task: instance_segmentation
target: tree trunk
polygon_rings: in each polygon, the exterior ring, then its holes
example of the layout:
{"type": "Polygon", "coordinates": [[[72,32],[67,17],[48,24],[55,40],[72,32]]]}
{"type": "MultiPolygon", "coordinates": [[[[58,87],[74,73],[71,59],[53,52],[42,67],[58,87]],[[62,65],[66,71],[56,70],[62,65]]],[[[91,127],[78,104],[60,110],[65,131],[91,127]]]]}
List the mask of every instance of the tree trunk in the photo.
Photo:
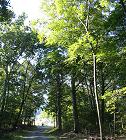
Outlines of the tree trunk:
{"type": "Polygon", "coordinates": [[[100,132],[100,139],[102,140],[103,139],[102,132],[101,122],[100,113],[98,99],[97,91],[96,78],[96,58],[95,54],[93,54],[93,58],[94,70],[94,90],[96,103],[97,111],[98,119],[100,132]]]}
{"type": "Polygon", "coordinates": [[[113,121],[113,134],[115,138],[116,125],[116,112],[114,112],[113,121]]]}
{"type": "Polygon", "coordinates": [[[22,99],[21,104],[19,108],[20,108],[19,111],[19,112],[16,119],[14,124],[13,129],[16,129],[19,119],[21,115],[24,103],[25,103],[25,98],[26,100],[25,95],[25,90],[26,86],[25,85],[25,80],[24,82],[24,86],[22,99]]]}
{"type": "Polygon", "coordinates": [[[8,70],[8,63],[5,67],[5,71],[6,77],[4,82],[4,86],[3,89],[4,87],[3,93],[1,99],[2,97],[1,102],[0,115],[0,128],[1,128],[4,121],[3,120],[5,117],[6,119],[5,112],[5,108],[7,101],[7,94],[10,94],[6,92],[10,92],[8,91],[9,89],[8,90],[9,83],[8,70]]]}
{"type": "Polygon", "coordinates": [[[23,107],[25,103],[30,89],[33,81],[33,76],[30,82],[27,90],[26,89],[26,78],[25,76],[24,87],[23,92],[22,101],[20,107],[20,109],[14,124],[13,128],[15,129],[19,121],[20,117],[22,113],[23,107]]]}
{"type": "Polygon", "coordinates": [[[79,132],[79,125],[78,112],[77,106],[76,95],[76,88],[75,83],[75,79],[74,75],[75,77],[74,73],[71,78],[71,82],[72,94],[72,99],[73,113],[74,127],[74,132],[77,133],[79,132]]]}
{"type": "Polygon", "coordinates": [[[7,64],[5,70],[6,76],[4,84],[4,89],[2,97],[1,109],[1,113],[4,111],[7,97],[8,85],[9,84],[8,79],[8,66],[7,64]]]}
{"type": "MultiPolygon", "coordinates": [[[[104,99],[102,99],[101,106],[101,119],[102,125],[102,129],[103,131],[104,123],[104,119],[105,115],[104,114],[105,110],[105,106],[104,99]]],[[[104,79],[104,75],[102,71],[101,77],[102,75],[101,80],[102,80],[101,83],[102,84],[101,87],[101,95],[103,96],[105,92],[105,86],[104,79]]]]}
{"type": "Polygon", "coordinates": [[[60,76],[61,75],[57,74],[57,124],[59,132],[60,133],[62,129],[62,118],[61,115],[62,117],[61,106],[61,85],[60,76]]]}

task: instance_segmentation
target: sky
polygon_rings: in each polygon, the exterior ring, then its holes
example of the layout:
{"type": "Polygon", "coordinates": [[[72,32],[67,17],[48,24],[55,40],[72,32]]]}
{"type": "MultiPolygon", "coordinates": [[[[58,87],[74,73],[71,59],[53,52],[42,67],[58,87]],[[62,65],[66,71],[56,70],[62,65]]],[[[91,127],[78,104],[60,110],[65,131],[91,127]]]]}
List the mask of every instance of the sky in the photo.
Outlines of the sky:
{"type": "Polygon", "coordinates": [[[40,6],[41,0],[11,0],[10,3],[14,11],[17,16],[23,13],[24,11],[28,16],[28,20],[32,20],[42,17],[43,15],[42,11],[40,10],[40,6]]]}

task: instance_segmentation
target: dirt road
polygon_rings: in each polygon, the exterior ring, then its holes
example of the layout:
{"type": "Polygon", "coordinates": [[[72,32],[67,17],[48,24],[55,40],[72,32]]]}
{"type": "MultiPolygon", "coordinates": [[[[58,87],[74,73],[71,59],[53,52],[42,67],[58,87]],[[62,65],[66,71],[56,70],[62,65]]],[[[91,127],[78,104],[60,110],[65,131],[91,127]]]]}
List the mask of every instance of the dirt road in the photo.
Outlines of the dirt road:
{"type": "Polygon", "coordinates": [[[40,126],[35,130],[31,131],[28,131],[28,136],[24,136],[20,137],[23,139],[21,140],[57,140],[57,139],[51,136],[45,136],[44,137],[43,132],[48,129],[48,127],[44,127],[40,126]]]}

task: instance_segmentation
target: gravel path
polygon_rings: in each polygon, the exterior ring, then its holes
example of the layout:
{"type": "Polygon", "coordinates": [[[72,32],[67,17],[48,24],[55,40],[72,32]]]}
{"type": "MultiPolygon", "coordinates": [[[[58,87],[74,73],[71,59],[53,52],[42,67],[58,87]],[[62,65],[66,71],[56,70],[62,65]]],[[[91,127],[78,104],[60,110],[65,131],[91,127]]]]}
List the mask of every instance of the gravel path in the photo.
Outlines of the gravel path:
{"type": "Polygon", "coordinates": [[[47,129],[49,128],[45,127],[39,126],[41,127],[37,127],[39,128],[33,131],[28,131],[28,136],[24,136],[23,135],[22,140],[57,140],[55,139],[54,138],[54,137],[45,136],[44,137],[42,133],[47,129]]]}

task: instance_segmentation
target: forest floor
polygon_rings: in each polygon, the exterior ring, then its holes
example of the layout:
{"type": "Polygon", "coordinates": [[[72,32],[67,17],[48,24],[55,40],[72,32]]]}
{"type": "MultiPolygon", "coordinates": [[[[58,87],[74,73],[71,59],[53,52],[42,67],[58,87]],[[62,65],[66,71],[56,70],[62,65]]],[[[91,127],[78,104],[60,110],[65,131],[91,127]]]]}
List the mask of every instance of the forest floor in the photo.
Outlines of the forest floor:
{"type": "Polygon", "coordinates": [[[56,140],[56,137],[52,136],[46,136],[44,135],[45,131],[46,131],[51,128],[49,127],[38,126],[35,130],[27,131],[27,136],[21,136],[19,137],[23,139],[20,140],[56,140]]]}
{"type": "Polygon", "coordinates": [[[47,131],[52,128],[48,127],[45,127],[39,126],[34,128],[33,128],[26,130],[28,129],[24,130],[17,130],[17,131],[4,134],[0,135],[0,140],[56,140],[58,139],[54,136],[47,134],[49,135],[46,135],[46,131],[47,131]]]}
{"type": "MultiPolygon", "coordinates": [[[[22,136],[18,136],[22,139],[20,140],[100,140],[100,138],[96,135],[86,135],[86,136],[83,134],[82,133],[76,134],[72,131],[70,132],[64,133],[61,135],[59,135],[56,130],[56,133],[55,132],[56,128],[52,128],[47,126],[38,126],[37,128],[33,130],[29,130],[25,131],[26,133],[26,135],[22,136]],[[53,132],[54,130],[54,134],[53,132]]],[[[105,140],[126,140],[126,136],[122,136],[114,138],[111,136],[107,136],[106,135],[105,140]]]]}
{"type": "MultiPolygon", "coordinates": [[[[55,136],[57,135],[56,129],[50,128],[52,127],[42,126],[37,126],[39,127],[30,128],[32,129],[21,130],[7,134],[5,134],[2,138],[0,135],[0,140],[94,140],[98,138],[97,136],[84,136],[86,135],[79,133],[81,134],[76,134],[71,131],[72,132],[65,133],[59,136],[55,136]]],[[[122,136],[124,137],[118,137],[114,139],[113,137],[106,137],[106,139],[104,140],[126,140],[126,137],[122,136]]]]}
{"type": "MultiPolygon", "coordinates": [[[[59,137],[60,139],[61,140],[100,140],[100,137],[97,135],[85,135],[81,133],[77,134],[76,134],[72,132],[68,132],[70,133],[65,133],[59,137]]],[[[105,136],[104,140],[126,140],[126,136],[122,135],[123,136],[116,136],[115,138],[111,136],[105,136]]]]}

